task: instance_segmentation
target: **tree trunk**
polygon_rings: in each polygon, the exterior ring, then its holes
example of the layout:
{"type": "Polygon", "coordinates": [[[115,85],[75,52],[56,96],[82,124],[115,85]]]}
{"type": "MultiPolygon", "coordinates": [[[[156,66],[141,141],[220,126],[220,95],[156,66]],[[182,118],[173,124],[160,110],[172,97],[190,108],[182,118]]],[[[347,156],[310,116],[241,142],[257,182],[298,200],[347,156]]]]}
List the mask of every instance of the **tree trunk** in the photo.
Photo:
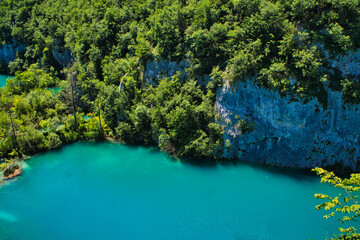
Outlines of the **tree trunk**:
{"type": "Polygon", "coordinates": [[[100,133],[101,137],[104,137],[102,126],[101,121],[101,113],[100,104],[98,101],[98,109],[99,119],[100,133]]]}
{"type": "Polygon", "coordinates": [[[19,153],[18,142],[17,144],[17,139],[15,131],[15,127],[14,126],[12,117],[10,109],[9,102],[7,102],[7,111],[9,116],[12,129],[13,137],[13,146],[15,150],[19,153]]]}
{"type": "Polygon", "coordinates": [[[77,125],[77,121],[76,114],[77,110],[76,105],[76,84],[75,80],[74,75],[75,74],[71,73],[70,81],[71,95],[72,100],[73,114],[75,122],[75,125],[77,125]]]}

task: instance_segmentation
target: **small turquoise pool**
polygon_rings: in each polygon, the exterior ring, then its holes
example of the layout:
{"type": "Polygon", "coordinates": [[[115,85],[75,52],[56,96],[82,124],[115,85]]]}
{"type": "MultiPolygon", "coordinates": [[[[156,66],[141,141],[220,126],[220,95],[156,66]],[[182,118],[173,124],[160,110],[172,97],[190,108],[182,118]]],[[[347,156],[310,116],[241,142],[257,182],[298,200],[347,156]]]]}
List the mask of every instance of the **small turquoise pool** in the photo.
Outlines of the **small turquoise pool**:
{"type": "Polygon", "coordinates": [[[0,87],[2,87],[6,86],[6,80],[9,78],[13,78],[13,76],[5,75],[0,75],[0,87]]]}
{"type": "Polygon", "coordinates": [[[48,90],[53,91],[56,96],[58,93],[61,89],[60,87],[51,87],[53,88],[48,88],[48,90]]]}

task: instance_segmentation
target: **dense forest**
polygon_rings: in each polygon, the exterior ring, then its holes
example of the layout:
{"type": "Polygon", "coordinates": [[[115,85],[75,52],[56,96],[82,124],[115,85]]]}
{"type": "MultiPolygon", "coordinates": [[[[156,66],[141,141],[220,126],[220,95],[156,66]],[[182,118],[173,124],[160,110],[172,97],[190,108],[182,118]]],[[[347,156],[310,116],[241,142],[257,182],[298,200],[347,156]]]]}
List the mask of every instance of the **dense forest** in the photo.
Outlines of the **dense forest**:
{"type": "MultiPolygon", "coordinates": [[[[355,76],[343,76],[340,70],[332,67],[329,60],[360,48],[360,0],[145,0],[1,0],[0,5],[0,49],[20,47],[14,59],[0,61],[0,73],[15,75],[7,81],[7,86],[0,89],[0,157],[2,170],[12,172],[18,166],[10,164],[12,159],[56,148],[78,140],[113,138],[124,142],[154,145],[171,155],[185,159],[207,160],[221,160],[222,153],[230,144],[223,139],[224,127],[218,123],[218,113],[213,110],[218,89],[225,84],[229,85],[242,81],[252,81],[262,87],[276,91],[294,101],[307,102],[315,97],[322,104],[322,108],[327,109],[327,89],[343,92],[343,101],[348,104],[360,104],[360,84],[355,76]],[[149,80],[145,74],[151,64],[163,61],[187,66],[185,71],[180,71],[170,76],[165,74],[149,80]]],[[[349,208],[327,195],[316,196],[330,201],[317,207],[328,210],[338,206],[337,212],[355,212],[355,217],[343,221],[351,221],[360,216],[359,207],[350,194],[350,198],[345,198],[345,203],[353,200],[355,204],[349,208]]],[[[357,175],[344,181],[329,173],[317,170],[323,180],[351,192],[356,190],[353,185],[358,183],[357,175]]],[[[253,126],[244,119],[237,119],[242,134],[252,131],[253,126]]],[[[359,239],[354,228],[342,231],[355,237],[342,239],[359,239]]]]}
{"type": "MultiPolygon", "coordinates": [[[[222,137],[223,129],[216,121],[217,115],[213,108],[217,90],[224,83],[232,83],[249,79],[264,87],[292,97],[294,101],[306,101],[316,97],[326,109],[326,88],[344,92],[344,101],[348,103],[360,103],[360,86],[355,77],[344,79],[338,70],[331,67],[327,60],[337,55],[360,47],[360,2],[356,0],[289,1],[253,0],[174,0],[170,1],[148,0],[65,0],[5,0],[0,2],[0,38],[3,46],[25,46],[24,51],[18,51],[14,60],[1,62],[1,72],[15,75],[0,92],[1,96],[0,129],[0,158],[7,159],[23,155],[29,155],[82,139],[99,139],[109,136],[126,142],[156,145],[174,156],[197,159],[220,159],[222,150],[228,146],[222,137]],[[180,63],[186,61],[189,66],[184,73],[161,77],[154,83],[144,77],[148,62],[164,61],[180,63]],[[55,55],[67,56],[65,63],[57,61],[55,55]]],[[[245,134],[252,126],[239,118],[240,128],[245,134]]]]}

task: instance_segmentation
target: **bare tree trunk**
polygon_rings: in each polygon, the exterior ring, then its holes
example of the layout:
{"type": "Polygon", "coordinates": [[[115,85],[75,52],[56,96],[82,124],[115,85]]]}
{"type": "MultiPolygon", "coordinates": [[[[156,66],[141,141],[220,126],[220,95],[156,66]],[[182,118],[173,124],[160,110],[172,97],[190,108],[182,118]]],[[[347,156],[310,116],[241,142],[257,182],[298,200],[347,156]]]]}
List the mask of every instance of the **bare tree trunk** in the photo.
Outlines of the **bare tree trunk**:
{"type": "Polygon", "coordinates": [[[74,73],[71,73],[70,80],[71,96],[72,100],[73,114],[75,122],[75,125],[77,125],[77,121],[76,114],[77,110],[76,105],[76,84],[74,76],[74,73]]]}
{"type": "Polygon", "coordinates": [[[19,153],[18,145],[17,140],[16,134],[15,132],[15,128],[13,122],[12,116],[11,114],[9,102],[7,102],[7,111],[9,116],[12,129],[13,137],[13,144],[14,150],[15,148],[18,153],[19,153]]]}
{"type": "Polygon", "coordinates": [[[101,115],[100,102],[98,102],[98,107],[99,121],[100,131],[101,137],[104,137],[102,126],[101,121],[101,115]]]}

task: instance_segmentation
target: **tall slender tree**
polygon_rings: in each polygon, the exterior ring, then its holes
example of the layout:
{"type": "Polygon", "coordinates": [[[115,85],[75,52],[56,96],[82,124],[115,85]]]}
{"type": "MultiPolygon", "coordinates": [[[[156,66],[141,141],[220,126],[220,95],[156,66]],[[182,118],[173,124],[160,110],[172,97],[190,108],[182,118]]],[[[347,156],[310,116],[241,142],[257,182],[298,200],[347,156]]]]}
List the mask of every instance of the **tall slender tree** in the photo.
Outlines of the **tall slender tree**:
{"type": "Polygon", "coordinates": [[[78,71],[73,68],[68,68],[67,71],[67,87],[61,92],[60,99],[66,104],[68,108],[68,112],[74,116],[75,126],[78,123],[76,114],[78,109],[79,95],[79,90],[77,81],[78,71]]]}

